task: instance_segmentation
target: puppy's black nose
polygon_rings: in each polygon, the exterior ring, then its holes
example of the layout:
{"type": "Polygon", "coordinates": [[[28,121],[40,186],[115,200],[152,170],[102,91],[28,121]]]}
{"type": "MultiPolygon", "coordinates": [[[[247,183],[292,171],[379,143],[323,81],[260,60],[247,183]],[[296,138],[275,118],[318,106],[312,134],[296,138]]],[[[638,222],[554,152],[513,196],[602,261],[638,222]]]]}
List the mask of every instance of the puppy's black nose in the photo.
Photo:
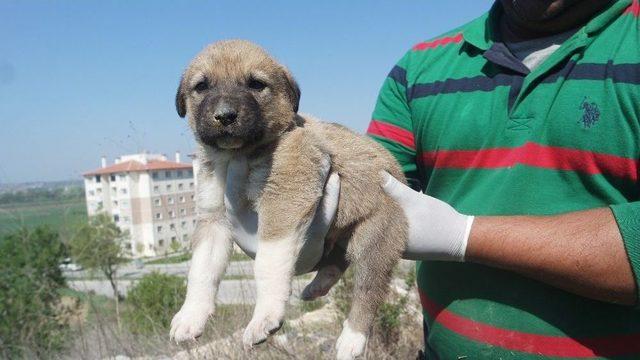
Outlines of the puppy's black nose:
{"type": "Polygon", "coordinates": [[[237,111],[234,109],[230,107],[226,106],[222,106],[216,110],[214,114],[214,118],[220,122],[223,126],[226,126],[231,124],[235,122],[237,117],[237,111]]]}

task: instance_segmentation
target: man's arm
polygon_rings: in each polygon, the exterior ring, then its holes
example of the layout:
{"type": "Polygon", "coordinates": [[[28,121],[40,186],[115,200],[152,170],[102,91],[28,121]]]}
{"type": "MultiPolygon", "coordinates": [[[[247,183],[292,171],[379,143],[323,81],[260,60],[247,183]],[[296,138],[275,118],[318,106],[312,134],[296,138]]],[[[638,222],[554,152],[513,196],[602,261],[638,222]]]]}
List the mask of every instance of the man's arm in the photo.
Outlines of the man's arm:
{"type": "Polygon", "coordinates": [[[636,302],[636,284],[620,231],[612,212],[608,207],[553,216],[512,216],[476,217],[468,241],[465,259],[471,261],[516,272],[579,295],[608,302],[631,305],[636,302]]]}
{"type": "Polygon", "coordinates": [[[605,208],[574,212],[552,216],[482,216],[474,217],[461,214],[452,207],[439,199],[414,191],[387,174],[383,174],[382,188],[403,207],[409,226],[409,238],[404,257],[418,260],[471,261],[519,273],[576,294],[595,299],[627,305],[638,304],[638,283],[640,271],[640,202],[624,203],[605,208]]]}

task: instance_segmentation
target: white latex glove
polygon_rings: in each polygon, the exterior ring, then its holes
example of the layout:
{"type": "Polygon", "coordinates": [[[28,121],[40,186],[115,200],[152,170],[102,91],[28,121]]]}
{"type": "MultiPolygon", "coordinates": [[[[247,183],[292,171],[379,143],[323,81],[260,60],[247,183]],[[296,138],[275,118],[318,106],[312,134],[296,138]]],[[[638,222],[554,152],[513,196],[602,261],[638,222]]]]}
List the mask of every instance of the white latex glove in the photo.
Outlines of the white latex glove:
{"type": "Polygon", "coordinates": [[[409,238],[403,258],[413,260],[435,260],[464,261],[465,253],[470,232],[474,217],[461,214],[448,204],[433,197],[415,191],[394,178],[390,174],[383,172],[383,190],[400,204],[407,218],[409,227],[409,238]]]}
{"type": "MultiPolygon", "coordinates": [[[[245,159],[239,160],[234,159],[230,161],[228,168],[224,201],[227,215],[232,227],[232,232],[235,242],[248,256],[255,259],[258,242],[258,215],[247,203],[244,196],[245,183],[248,177],[248,167],[245,159]]],[[[328,177],[324,190],[323,198],[319,205],[311,224],[304,239],[304,243],[295,266],[295,274],[309,273],[321,259],[324,251],[324,240],[337,211],[340,189],[339,175],[333,173],[329,176],[329,168],[323,176],[328,177]]]]}

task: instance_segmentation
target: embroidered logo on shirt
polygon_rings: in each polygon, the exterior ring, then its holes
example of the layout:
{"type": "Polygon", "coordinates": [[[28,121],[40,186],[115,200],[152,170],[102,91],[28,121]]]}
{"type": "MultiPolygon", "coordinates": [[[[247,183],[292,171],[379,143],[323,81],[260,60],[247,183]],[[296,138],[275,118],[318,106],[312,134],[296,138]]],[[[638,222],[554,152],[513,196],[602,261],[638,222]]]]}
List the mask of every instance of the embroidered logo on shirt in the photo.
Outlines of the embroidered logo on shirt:
{"type": "Polygon", "coordinates": [[[593,126],[599,121],[600,117],[600,111],[597,104],[594,102],[590,102],[586,96],[580,106],[583,111],[583,113],[580,121],[577,121],[586,129],[590,128],[593,126]]]}

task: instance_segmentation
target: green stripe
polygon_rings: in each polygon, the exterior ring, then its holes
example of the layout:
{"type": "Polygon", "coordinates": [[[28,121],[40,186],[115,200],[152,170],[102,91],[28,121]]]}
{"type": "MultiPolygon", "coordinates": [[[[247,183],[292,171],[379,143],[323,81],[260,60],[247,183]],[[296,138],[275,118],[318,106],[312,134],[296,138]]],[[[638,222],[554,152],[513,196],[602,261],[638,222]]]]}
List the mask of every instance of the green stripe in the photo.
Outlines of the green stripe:
{"type": "MultiPolygon", "coordinates": [[[[495,147],[515,147],[521,145],[526,141],[534,141],[538,144],[584,150],[636,159],[640,145],[640,140],[637,136],[640,130],[635,114],[629,112],[640,111],[640,86],[631,84],[613,84],[609,81],[583,80],[560,80],[555,83],[539,85],[530,99],[531,103],[540,103],[540,110],[530,112],[525,120],[529,129],[504,136],[509,124],[517,125],[524,120],[518,117],[507,118],[507,103],[510,87],[500,86],[490,92],[479,91],[466,93],[452,93],[416,99],[412,101],[412,117],[417,118],[428,118],[433,116],[434,112],[448,116],[440,121],[420,122],[414,125],[417,139],[423,139],[423,151],[436,150],[479,149],[495,147]],[[590,103],[596,103],[600,114],[600,120],[589,129],[578,126],[585,112],[580,107],[585,100],[590,103]],[[546,99],[553,98],[560,88],[569,94],[573,94],[575,100],[554,104],[552,109],[545,108],[546,99]],[[625,142],[611,141],[612,136],[625,142]],[[528,136],[531,133],[536,133],[535,137],[528,136]],[[627,142],[630,146],[620,147],[627,142]],[[429,141],[437,137],[437,141],[429,141]]],[[[391,101],[383,107],[377,108],[374,117],[389,118],[391,123],[406,128],[401,121],[395,120],[391,101]]]]}
{"type": "Polygon", "coordinates": [[[447,310],[475,321],[504,329],[528,333],[555,336],[596,337],[606,334],[631,334],[640,332],[640,312],[630,312],[628,307],[605,303],[576,296],[540,282],[506,271],[477,264],[438,262],[421,262],[417,274],[420,278],[423,290],[434,302],[447,307],[447,310]],[[447,274],[446,280],[442,278],[442,274],[447,274]],[[626,324],[623,328],[619,324],[626,324]]]}
{"type": "Polygon", "coordinates": [[[516,215],[520,214],[537,215],[549,215],[601,207],[619,203],[626,203],[628,195],[637,194],[638,186],[627,181],[625,186],[618,182],[618,188],[604,175],[586,175],[569,171],[551,170],[519,165],[510,168],[490,169],[439,169],[432,171],[427,179],[427,193],[453,205],[459,212],[477,215],[516,215]]]}
{"type": "Polygon", "coordinates": [[[406,103],[406,99],[405,90],[401,84],[396,83],[393,79],[387,78],[384,83],[382,88],[372,116],[375,119],[382,120],[387,123],[394,125],[412,132],[412,128],[409,109],[406,103]]]}

